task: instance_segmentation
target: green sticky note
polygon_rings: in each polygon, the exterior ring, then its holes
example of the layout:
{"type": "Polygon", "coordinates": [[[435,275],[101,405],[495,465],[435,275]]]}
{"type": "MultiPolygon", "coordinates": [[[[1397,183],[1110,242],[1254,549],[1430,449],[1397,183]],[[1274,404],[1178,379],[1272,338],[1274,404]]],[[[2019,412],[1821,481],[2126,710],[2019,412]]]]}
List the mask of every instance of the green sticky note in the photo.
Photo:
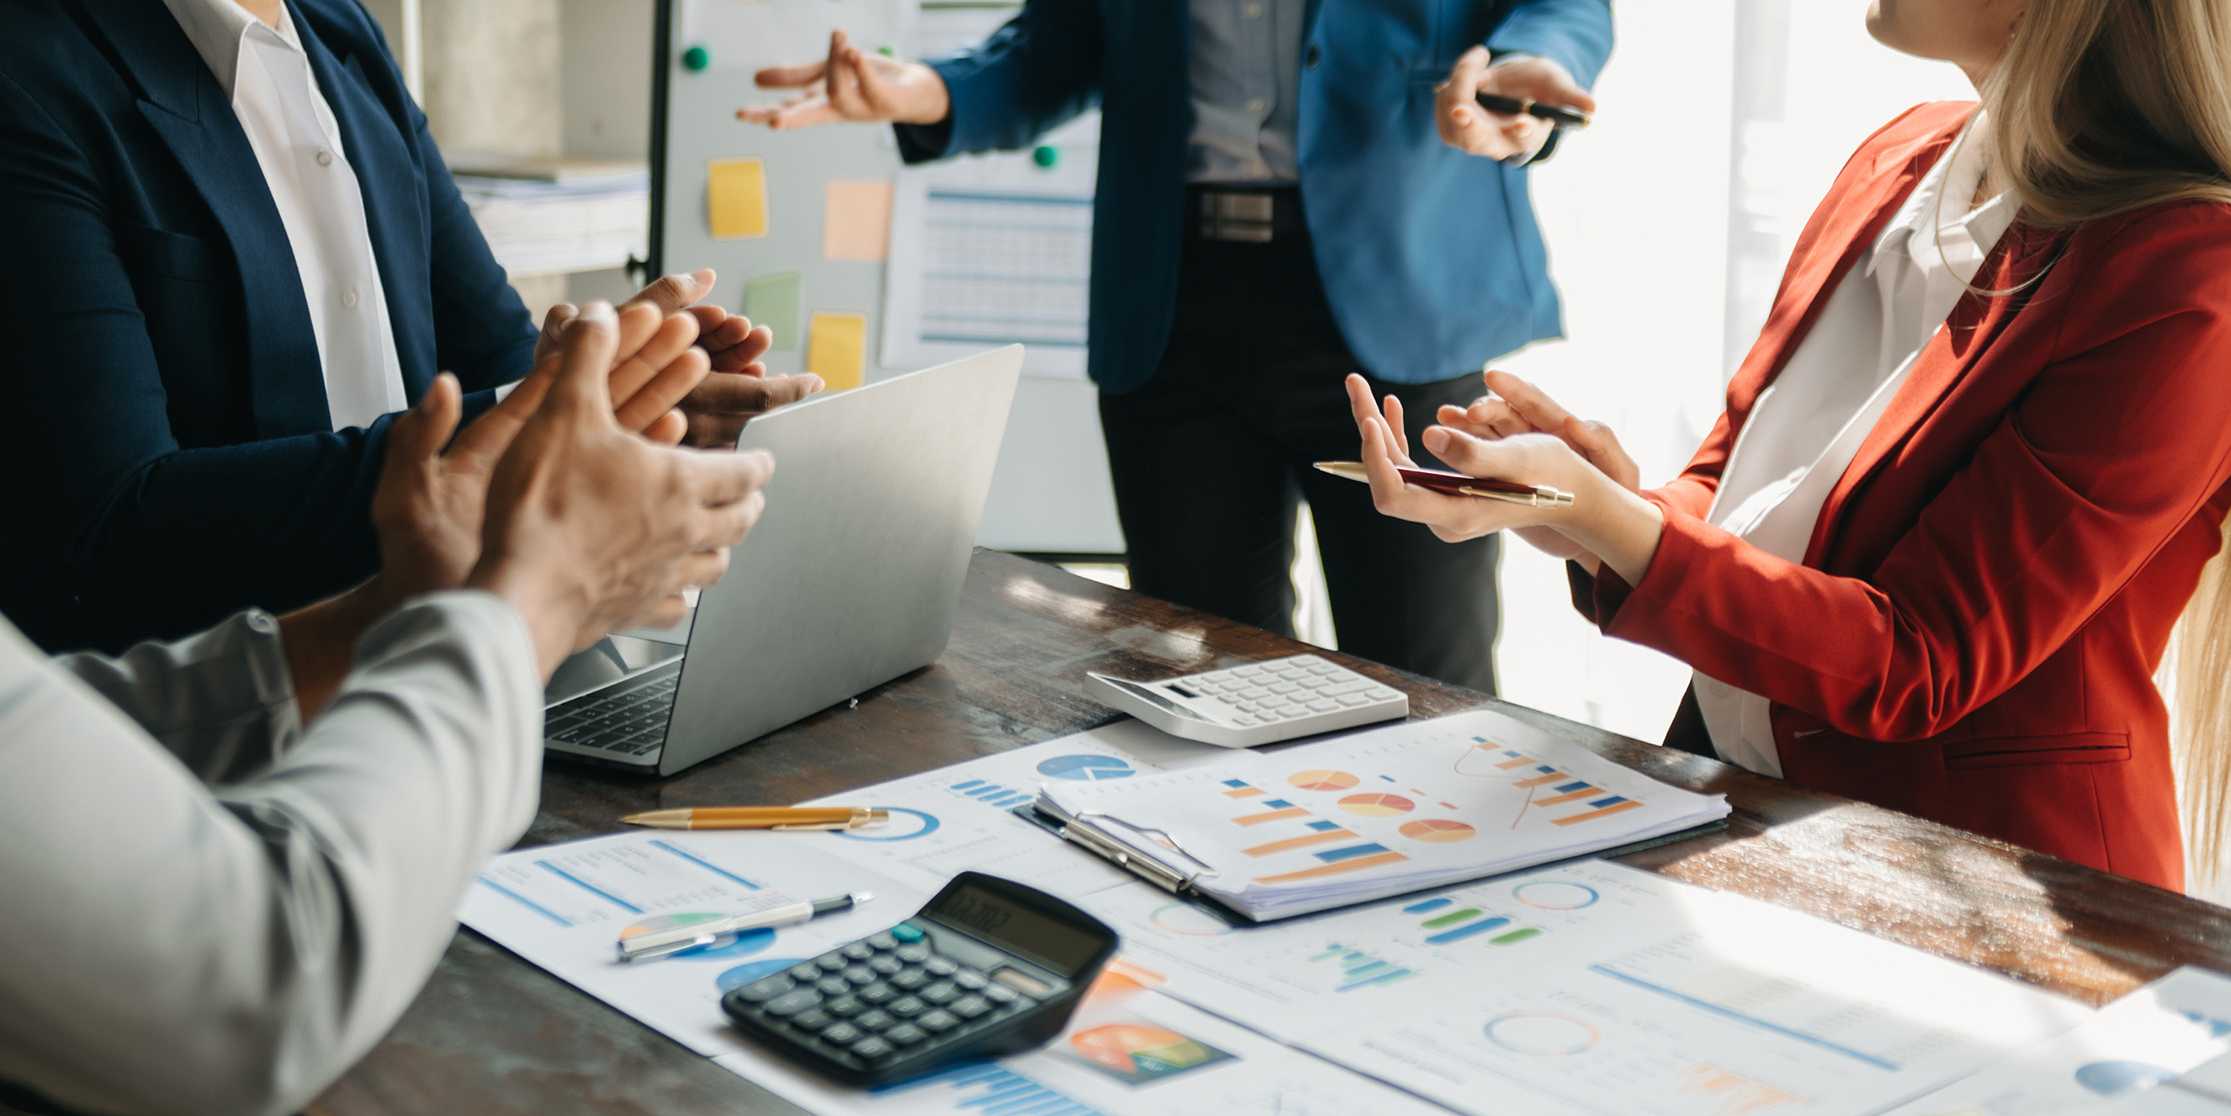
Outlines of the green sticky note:
{"type": "Polygon", "coordinates": [[[761,277],[747,282],[744,291],[743,313],[755,325],[766,325],[773,333],[773,350],[796,351],[800,346],[802,332],[800,327],[802,276],[795,271],[761,277]]]}

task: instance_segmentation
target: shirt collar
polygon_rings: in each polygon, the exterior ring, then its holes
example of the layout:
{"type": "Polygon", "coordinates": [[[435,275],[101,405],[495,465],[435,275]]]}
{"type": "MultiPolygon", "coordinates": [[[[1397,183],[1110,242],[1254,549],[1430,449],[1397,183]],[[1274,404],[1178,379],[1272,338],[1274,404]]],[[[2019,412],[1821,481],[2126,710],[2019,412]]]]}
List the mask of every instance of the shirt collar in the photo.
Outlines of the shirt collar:
{"type": "Polygon", "coordinates": [[[288,6],[281,4],[278,28],[268,27],[234,0],[163,0],[188,39],[210,68],[220,87],[229,98],[236,91],[240,58],[246,39],[254,35],[298,51],[302,49],[288,6]]]}
{"type": "Polygon", "coordinates": [[[2003,192],[1972,208],[1971,202],[1985,177],[1992,134],[1987,112],[1979,110],[1950,148],[1925,175],[1877,241],[1866,271],[1871,276],[1898,252],[1926,270],[1951,265],[1963,281],[1971,281],[1980,270],[1985,256],[2014,222],[2013,200],[2003,192]],[[1932,222],[1936,222],[1935,235],[1930,235],[1932,222]]]}

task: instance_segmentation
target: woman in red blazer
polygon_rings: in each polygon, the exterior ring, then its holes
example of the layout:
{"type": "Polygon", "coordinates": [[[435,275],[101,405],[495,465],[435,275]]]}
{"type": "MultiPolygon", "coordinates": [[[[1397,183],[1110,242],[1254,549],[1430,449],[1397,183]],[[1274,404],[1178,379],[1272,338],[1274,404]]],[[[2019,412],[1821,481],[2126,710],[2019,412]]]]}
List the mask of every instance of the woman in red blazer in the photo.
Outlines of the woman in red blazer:
{"type": "MultiPolygon", "coordinates": [[[[1422,443],[1454,469],[1575,491],[1571,509],[1536,509],[1439,494],[1402,482],[1394,469],[1409,462],[1397,404],[1375,406],[1360,378],[1348,384],[1378,509],[1457,540],[1508,528],[1574,563],[1575,603],[1608,634],[1669,652],[1699,672],[1669,740],[1807,785],[1904,810],[2170,888],[2181,887],[2184,862],[2164,700],[2152,683],[2172,631],[2220,545],[2231,495],[2231,0],[1907,0],[1875,7],[1869,29],[1896,48],[1961,64],[1982,90],[1982,104],[1928,104],[1899,117],[1859,148],[1802,234],[1761,337],[1729,387],[1725,415],[1679,478],[1646,492],[1608,430],[1572,418],[1526,383],[1498,372],[1470,412],[1445,407],[1422,443]],[[1918,331],[1912,313],[1964,245],[1978,254],[1918,331]]],[[[2219,839],[2227,740],[2215,736],[2195,787],[2211,827],[2195,836],[2210,851],[2219,839]]],[[[2231,631],[2231,596],[2213,594],[2203,655],[2218,664],[2231,631]]],[[[2201,723],[2223,726],[2230,678],[2199,686],[2201,723]]]]}

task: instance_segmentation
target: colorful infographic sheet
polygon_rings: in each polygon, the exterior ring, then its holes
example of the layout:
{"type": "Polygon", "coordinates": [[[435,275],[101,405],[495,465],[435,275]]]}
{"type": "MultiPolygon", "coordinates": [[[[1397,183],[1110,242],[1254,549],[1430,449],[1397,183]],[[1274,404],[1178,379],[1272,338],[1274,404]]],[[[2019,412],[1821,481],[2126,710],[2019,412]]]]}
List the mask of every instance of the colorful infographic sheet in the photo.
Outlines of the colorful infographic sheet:
{"type": "MultiPolygon", "coordinates": [[[[2052,996],[1793,913],[1595,861],[1416,892],[1387,902],[1242,928],[1120,872],[1014,815],[1048,783],[1107,785],[1233,762],[1234,754],[1177,741],[1131,722],[833,797],[893,810],[889,825],[852,834],[633,833],[507,854],[492,864],[464,904],[466,924],[697,1052],[819,1113],[1403,1114],[1437,1107],[1478,1113],[1630,1113],[1644,1109],[1686,1116],[1879,1112],[2050,1040],[2086,1013],[2052,996]],[[722,991],[906,918],[962,868],[994,871],[1071,899],[1113,924],[1125,938],[1120,961],[1059,1041],[1034,1052],[871,1093],[834,1087],[736,1035],[717,1006],[722,991]],[[623,966],[614,953],[619,936],[773,903],[862,889],[878,897],[862,909],[779,930],[735,936],[672,960],[623,966]]],[[[1490,742],[1533,754],[1518,725],[1490,742]]]]}
{"type": "Polygon", "coordinates": [[[1096,985],[1062,1036],[1040,1050],[992,1063],[975,1063],[875,1091],[848,1090],[761,1054],[719,1057],[715,1062],[812,1111],[875,1116],[890,1114],[1030,1114],[1034,1116],[1271,1116],[1424,1116],[1445,1110],[1151,991],[1118,968],[1096,985]]]}
{"type": "Polygon", "coordinates": [[[1200,889],[1254,919],[1269,920],[1537,865],[1688,829],[1726,817],[1726,801],[1661,783],[1582,748],[1535,733],[1490,710],[1367,730],[1351,737],[1272,754],[1236,753],[1227,762],[1126,782],[1048,782],[1045,794],[1061,811],[1192,878],[1200,889]]]}
{"type": "Polygon", "coordinates": [[[1155,976],[1170,995],[1466,1112],[1633,1113],[1637,1096],[1652,1098],[1648,1111],[1679,1116],[1877,1112],[1941,1086],[2075,1025],[2088,1013],[2058,997],[1799,914],[1601,862],[1582,862],[1415,895],[1367,907],[1263,926],[1234,926],[1194,908],[1139,891],[1105,891],[1086,904],[1125,933],[1127,962],[1155,976]]]}

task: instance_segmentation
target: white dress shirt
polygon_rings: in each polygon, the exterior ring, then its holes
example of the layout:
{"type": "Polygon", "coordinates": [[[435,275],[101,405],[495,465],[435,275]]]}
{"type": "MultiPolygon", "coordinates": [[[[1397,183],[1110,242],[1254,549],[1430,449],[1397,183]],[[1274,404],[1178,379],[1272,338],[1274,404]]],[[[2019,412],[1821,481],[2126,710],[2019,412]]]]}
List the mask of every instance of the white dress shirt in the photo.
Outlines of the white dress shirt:
{"type": "Polygon", "coordinates": [[[358,181],[345,154],[336,118],[316,82],[298,35],[283,4],[277,29],[264,24],[233,0],[164,0],[172,14],[226,92],[257,159],[291,245],[318,348],[333,428],[365,427],[380,416],[407,409],[399,360],[358,181]]]}
{"type": "MultiPolygon", "coordinates": [[[[1980,112],[1959,140],[1924,178],[1866,256],[1841,280],[1816,322],[1769,386],[1761,393],[1731,452],[1708,521],[1775,556],[1802,563],[1824,503],[1922,354],[2014,219],[2013,203],[2003,194],[1970,209],[1985,173],[1990,123],[1980,112]]],[[[1693,687],[1719,757],[1755,772],[1780,777],[1781,765],[1764,698],[1699,673],[1693,687]]]]}

